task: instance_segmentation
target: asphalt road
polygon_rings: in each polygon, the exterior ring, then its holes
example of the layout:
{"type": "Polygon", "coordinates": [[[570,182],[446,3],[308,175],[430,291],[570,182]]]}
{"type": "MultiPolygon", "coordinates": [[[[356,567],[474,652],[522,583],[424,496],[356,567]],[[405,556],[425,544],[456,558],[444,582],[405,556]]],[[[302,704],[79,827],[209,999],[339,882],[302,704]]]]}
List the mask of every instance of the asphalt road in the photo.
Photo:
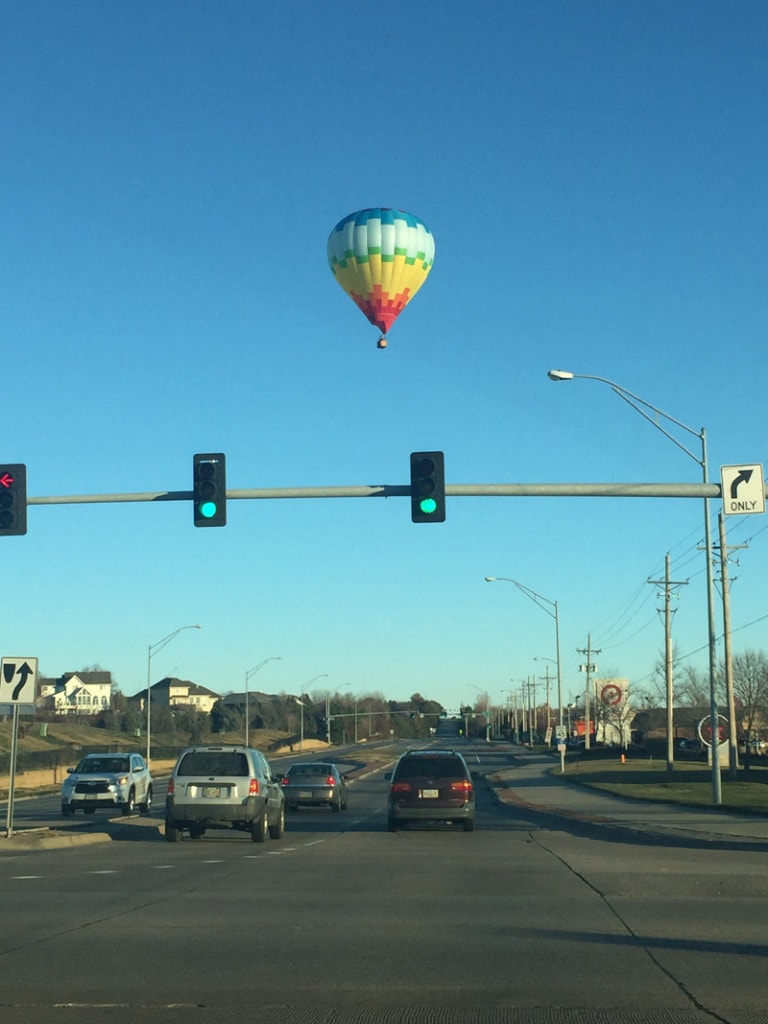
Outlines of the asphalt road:
{"type": "MultiPolygon", "coordinates": [[[[303,809],[290,815],[284,838],[261,845],[238,833],[208,833],[203,840],[168,844],[162,839],[160,802],[155,816],[119,820],[109,827],[111,841],[42,851],[10,848],[0,854],[0,1015],[4,1024],[155,1024],[176,1020],[201,1024],[329,1024],[402,1022],[622,1024],[768,1021],[768,984],[765,935],[768,899],[764,852],[690,849],[620,838],[564,819],[557,829],[531,812],[501,805],[490,788],[478,782],[478,825],[473,833],[438,826],[387,833],[383,767],[351,784],[349,810],[335,816],[324,809],[303,809]]],[[[496,770],[509,754],[481,743],[464,749],[473,769],[496,770]]]]}

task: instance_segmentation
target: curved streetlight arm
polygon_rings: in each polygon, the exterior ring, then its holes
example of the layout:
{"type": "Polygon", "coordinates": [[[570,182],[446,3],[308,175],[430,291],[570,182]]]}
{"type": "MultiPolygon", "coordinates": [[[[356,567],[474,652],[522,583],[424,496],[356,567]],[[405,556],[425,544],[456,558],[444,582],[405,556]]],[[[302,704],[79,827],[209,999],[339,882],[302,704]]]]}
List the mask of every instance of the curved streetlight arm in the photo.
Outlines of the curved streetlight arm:
{"type": "Polygon", "coordinates": [[[190,629],[198,629],[202,628],[200,624],[186,626],[180,627],[169,634],[160,640],[148,646],[148,658],[149,660],[162,649],[183,630],[190,629]]]}
{"type": "Polygon", "coordinates": [[[552,617],[556,619],[557,602],[551,601],[515,580],[510,578],[487,576],[484,581],[488,582],[503,581],[512,583],[519,589],[543,610],[552,617]],[[545,606],[550,604],[555,610],[554,612],[545,606]],[[545,604],[540,603],[545,601],[545,604]]]}
{"type": "Polygon", "coordinates": [[[550,380],[557,381],[576,379],[594,380],[606,384],[619,396],[684,452],[705,471],[704,482],[708,482],[706,470],[706,433],[703,427],[699,432],[615,382],[600,376],[573,373],[569,371],[552,369],[547,374],[550,380]],[[661,417],[700,440],[702,445],[702,454],[699,458],[685,445],[661,424],[658,419],[648,413],[646,409],[651,410],[657,417],[661,417]]]}
{"type": "Polygon", "coordinates": [[[307,688],[314,682],[322,678],[328,678],[328,674],[319,674],[314,677],[305,683],[302,688],[302,696],[307,692],[307,688]]]}
{"type": "Polygon", "coordinates": [[[246,671],[245,676],[245,747],[249,746],[249,700],[248,683],[251,677],[268,663],[273,660],[282,660],[281,656],[273,656],[265,659],[252,668],[246,671]]]}
{"type": "Polygon", "coordinates": [[[147,671],[146,708],[147,712],[146,717],[147,748],[146,759],[148,766],[151,764],[151,659],[181,632],[187,629],[201,629],[201,624],[194,624],[177,628],[160,640],[154,643],[148,644],[147,671]]]}
{"type": "Polygon", "coordinates": [[[282,660],[281,656],[275,656],[273,657],[267,658],[246,672],[245,677],[246,684],[252,676],[262,668],[269,662],[273,660],[282,660]]]}
{"type": "Polygon", "coordinates": [[[485,582],[505,581],[513,584],[543,610],[554,619],[556,634],[556,656],[558,699],[558,724],[563,725],[562,683],[559,620],[559,614],[557,601],[551,601],[512,578],[485,576],[485,582]],[[550,610],[546,605],[551,605],[554,610],[550,610]]]}

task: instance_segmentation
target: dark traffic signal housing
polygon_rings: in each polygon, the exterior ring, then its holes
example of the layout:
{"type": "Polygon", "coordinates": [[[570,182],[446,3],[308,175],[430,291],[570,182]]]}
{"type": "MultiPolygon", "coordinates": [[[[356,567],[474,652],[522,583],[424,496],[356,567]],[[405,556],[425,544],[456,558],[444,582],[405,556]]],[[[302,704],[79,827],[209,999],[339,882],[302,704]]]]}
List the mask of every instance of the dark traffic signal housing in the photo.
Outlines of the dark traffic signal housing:
{"type": "Polygon", "coordinates": [[[26,479],[26,464],[0,464],[0,536],[23,535],[27,534],[27,502],[26,479]]]}
{"type": "Polygon", "coordinates": [[[410,455],[411,489],[411,518],[414,523],[445,522],[444,452],[438,451],[414,452],[410,455]]]}
{"type": "Polygon", "coordinates": [[[226,525],[226,467],[225,456],[222,452],[193,455],[193,506],[195,527],[222,527],[226,525]]]}

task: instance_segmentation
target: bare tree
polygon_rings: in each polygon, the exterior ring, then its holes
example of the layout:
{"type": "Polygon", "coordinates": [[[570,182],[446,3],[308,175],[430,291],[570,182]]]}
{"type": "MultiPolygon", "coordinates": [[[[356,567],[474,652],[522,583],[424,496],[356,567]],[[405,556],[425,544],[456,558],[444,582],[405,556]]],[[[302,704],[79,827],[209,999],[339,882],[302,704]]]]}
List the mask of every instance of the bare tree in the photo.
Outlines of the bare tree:
{"type": "Polygon", "coordinates": [[[768,705],[768,660],[763,652],[748,650],[742,654],[733,657],[734,694],[737,706],[737,725],[740,739],[745,739],[749,753],[749,741],[757,738],[757,732],[761,724],[765,723],[765,710],[768,705]]]}
{"type": "Polygon", "coordinates": [[[678,672],[675,689],[678,698],[676,703],[692,708],[697,714],[705,715],[709,712],[710,702],[710,689],[708,675],[693,665],[686,665],[678,672]]]}

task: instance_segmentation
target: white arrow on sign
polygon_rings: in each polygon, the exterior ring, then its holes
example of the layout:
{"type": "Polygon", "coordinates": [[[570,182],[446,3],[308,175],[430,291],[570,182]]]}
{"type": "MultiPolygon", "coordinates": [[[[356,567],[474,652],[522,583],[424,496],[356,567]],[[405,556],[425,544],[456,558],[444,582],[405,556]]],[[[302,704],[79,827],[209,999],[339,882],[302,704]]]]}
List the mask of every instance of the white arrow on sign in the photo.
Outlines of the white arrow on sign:
{"type": "Polygon", "coordinates": [[[36,692],[38,658],[13,658],[7,657],[0,660],[0,703],[23,704],[34,705],[36,692]]]}
{"type": "Polygon", "coordinates": [[[743,464],[739,465],[721,467],[721,488],[724,514],[748,514],[765,513],[765,493],[762,464],[743,464]]]}

